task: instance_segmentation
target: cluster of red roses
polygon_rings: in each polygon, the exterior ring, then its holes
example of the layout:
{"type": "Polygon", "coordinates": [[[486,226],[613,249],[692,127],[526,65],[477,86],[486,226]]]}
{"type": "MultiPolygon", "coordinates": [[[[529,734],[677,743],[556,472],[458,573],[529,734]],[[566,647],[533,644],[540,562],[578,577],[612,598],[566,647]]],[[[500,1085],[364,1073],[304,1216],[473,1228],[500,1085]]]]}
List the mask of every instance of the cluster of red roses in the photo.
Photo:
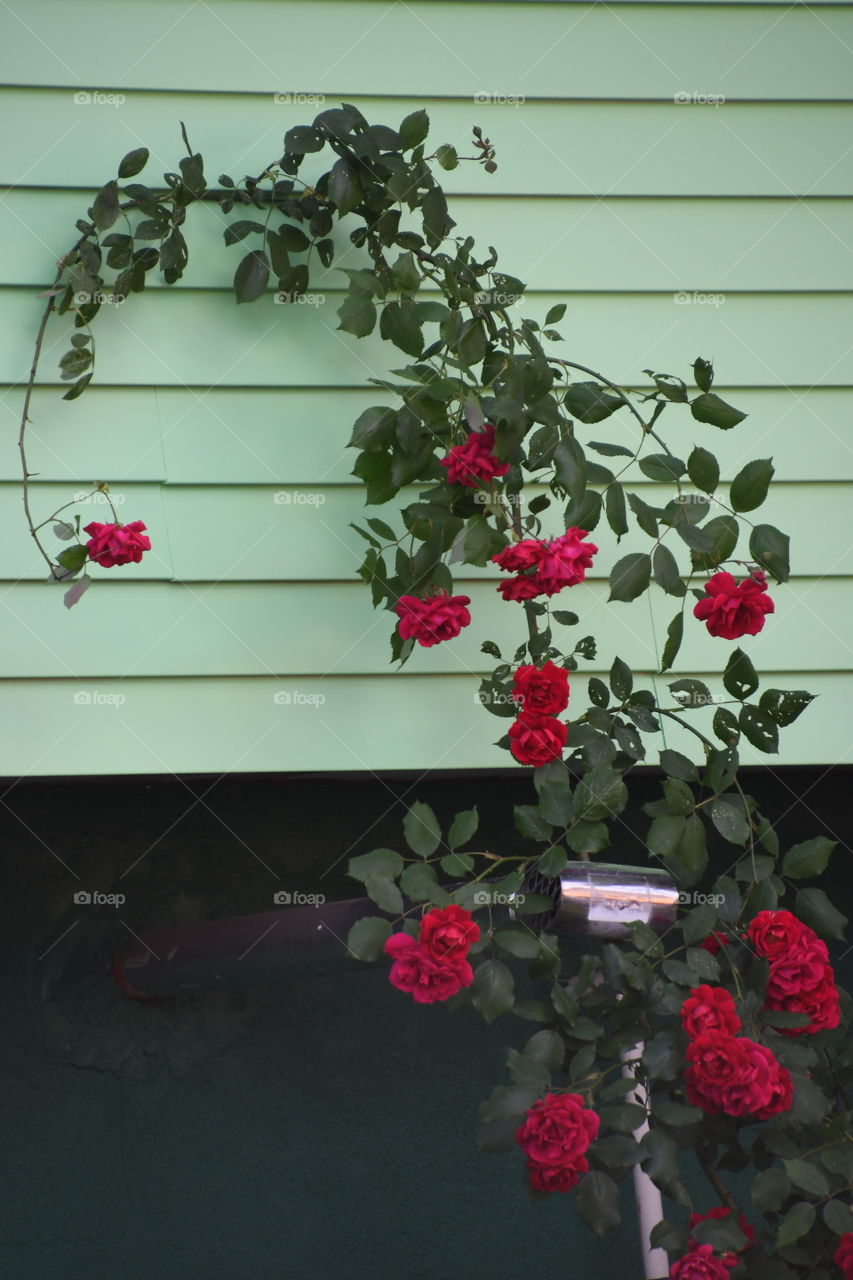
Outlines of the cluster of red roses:
{"type": "Polygon", "coordinates": [[[393,960],[388,979],[396,988],[411,995],[417,1003],[432,1003],[446,1000],[473,982],[473,973],[467,958],[469,947],[479,939],[480,930],[468,910],[453,904],[445,908],[433,908],[422,917],[418,939],[405,932],[394,933],[385,943],[385,951],[393,960]]]}
{"type": "Polygon", "coordinates": [[[738,584],[730,573],[723,571],[714,574],[705,585],[706,597],[697,602],[693,611],[695,618],[705,622],[709,633],[713,636],[731,640],[746,635],[755,635],[763,629],[766,614],[774,612],[774,602],[767,594],[766,577],[762,571],[754,570],[738,584]]]}
{"type": "Polygon", "coordinates": [[[585,1153],[599,1132],[600,1120],[597,1114],[584,1106],[581,1095],[548,1093],[527,1111],[524,1122],[516,1131],[516,1141],[524,1149],[531,1188],[541,1192],[569,1192],[589,1168],[585,1153]]]}
{"type": "Polygon", "coordinates": [[[494,455],[495,431],[494,425],[485,423],[482,430],[469,433],[464,444],[452,447],[446,457],[440,461],[440,465],[446,468],[449,482],[475,488],[479,488],[482,483],[507,474],[510,463],[501,461],[494,455]]]}
{"type": "Polygon", "coordinates": [[[521,709],[508,734],[511,753],[520,763],[537,767],[559,757],[567,741],[568,726],[555,718],[567,707],[569,699],[568,672],[548,660],[541,669],[531,665],[523,665],[515,672],[511,696],[521,709]]]}
{"type": "Polygon", "coordinates": [[[572,525],[564,534],[547,542],[534,539],[527,539],[516,542],[491,558],[500,568],[518,575],[499,584],[498,589],[504,600],[523,601],[532,599],[541,594],[553,596],[565,588],[584,581],[586,570],[592,566],[592,558],[599,548],[594,544],[583,541],[586,531],[572,525]]]}
{"type": "Polygon", "coordinates": [[[691,1040],[686,1053],[689,1064],[684,1074],[688,1101],[710,1114],[723,1113],[734,1117],[751,1116],[757,1120],[764,1120],[789,1109],[793,1099],[793,1083],[789,1073],[777,1060],[771,1050],[744,1036],[737,1036],[742,1026],[731,994],[724,988],[700,984],[684,1001],[681,1011],[682,1024],[691,1040]]]}
{"type": "MultiPolygon", "coordinates": [[[[737,1265],[738,1255],[732,1252],[716,1255],[711,1244],[701,1244],[691,1237],[688,1246],[688,1252],[672,1264],[669,1273],[670,1280],[728,1280],[729,1272],[737,1265]]],[[[689,1221],[691,1231],[699,1222],[707,1220],[722,1220],[728,1218],[731,1212],[728,1207],[718,1206],[703,1214],[691,1214],[689,1221]]],[[[743,1252],[754,1244],[756,1239],[755,1231],[741,1212],[738,1226],[747,1238],[747,1242],[739,1252],[743,1252]]]]}
{"type": "Polygon", "coordinates": [[[826,945],[812,930],[786,909],[759,913],[750,923],[747,936],[757,954],[768,960],[770,968],[766,992],[765,1008],[774,1011],[786,1011],[807,1015],[811,1022],[801,1027],[780,1029],[782,1034],[793,1036],[835,1028],[840,1022],[839,997],[826,945]]]}
{"type": "Polygon", "coordinates": [[[125,525],[92,522],[84,527],[84,532],[91,535],[86,547],[89,559],[107,568],[130,563],[140,563],[143,552],[151,549],[150,539],[143,534],[146,526],[142,521],[134,521],[125,525]]]}

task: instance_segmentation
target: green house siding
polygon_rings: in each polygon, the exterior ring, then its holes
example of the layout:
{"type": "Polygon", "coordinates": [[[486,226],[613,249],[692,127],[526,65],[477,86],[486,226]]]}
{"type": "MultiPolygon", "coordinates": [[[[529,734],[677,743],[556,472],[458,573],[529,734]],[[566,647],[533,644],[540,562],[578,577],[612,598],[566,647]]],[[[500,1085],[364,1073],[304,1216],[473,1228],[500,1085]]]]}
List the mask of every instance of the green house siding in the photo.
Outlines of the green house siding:
{"type": "MultiPolygon", "coordinates": [[[[336,268],[311,277],[312,305],[277,306],[271,296],[236,312],[229,282],[241,248],[223,248],[221,211],[208,204],[189,213],[190,267],[178,287],[158,285],[99,316],[97,381],[81,400],[65,404],[55,370],[68,327],[52,319],[30,412],[34,505],[40,516],[106,478],[123,519],[145,519],[154,547],[139,566],[92,572],[98,583],[71,613],[44,575],[22,520],[15,439],[43,290],[96,189],[130,148],[149,145],[151,179],[178,162],[181,120],[212,174],[257,172],[280,151],[282,132],[322,109],[311,97],[354,101],[369,118],[394,124],[418,105],[429,109],[432,139],[465,146],[476,123],[498,147],[495,175],[468,164],[443,176],[459,231],[498,248],[502,267],[529,282],[523,311],[540,320],[557,300],[569,305],[560,327],[565,355],[635,386],[647,367],[685,375],[698,353],[715,361],[722,393],[750,414],[738,431],[724,434],[672,409],[673,438],[714,448],[728,480],[750,458],[773,455],[777,481],[761,516],[793,533],[792,575],[762,636],[744,643],[770,684],[821,695],[783,739],[785,763],[849,763],[853,668],[850,628],[853,366],[853,147],[853,4],[782,4],[427,2],[391,6],[366,0],[230,0],[188,6],[173,0],[135,2],[132,41],[109,0],[17,0],[1,12],[0,317],[0,547],[0,712],[11,727],[0,745],[0,775],[503,767],[509,758],[493,745],[506,726],[476,705],[482,639],[515,644],[521,612],[498,601],[494,571],[465,569],[474,622],[454,643],[416,652],[401,673],[388,665],[390,615],[375,612],[355,573],[364,545],[348,526],[366,514],[346,443],[357,413],[388,396],[369,385],[400,360],[377,336],[358,341],[336,330],[343,278],[336,268]]],[[[672,607],[659,592],[644,606],[607,605],[606,570],[617,552],[615,537],[599,526],[601,554],[588,582],[571,593],[583,634],[597,634],[600,658],[575,679],[607,669],[616,652],[652,681],[672,607]]],[[[730,649],[691,628],[675,673],[709,678],[730,649]]],[[[85,519],[104,519],[102,503],[81,505],[85,519]]],[[[660,491],[646,480],[637,489],[652,503],[660,491]]],[[[617,554],[641,545],[628,534],[617,554]]]]}

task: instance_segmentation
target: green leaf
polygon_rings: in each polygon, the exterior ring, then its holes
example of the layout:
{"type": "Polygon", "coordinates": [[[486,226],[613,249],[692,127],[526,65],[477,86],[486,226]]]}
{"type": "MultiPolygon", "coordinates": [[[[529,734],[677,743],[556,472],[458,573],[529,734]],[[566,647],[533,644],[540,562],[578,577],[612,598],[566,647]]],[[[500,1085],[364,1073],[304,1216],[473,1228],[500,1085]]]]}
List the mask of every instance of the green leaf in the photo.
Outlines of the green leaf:
{"type": "Polygon", "coordinates": [[[254,301],[263,294],[266,288],[270,269],[269,261],[265,252],[258,250],[253,250],[243,258],[236,270],[233,283],[237,304],[254,301]]]}
{"type": "Polygon", "coordinates": [[[404,859],[393,850],[380,848],[351,859],[348,864],[348,874],[352,877],[363,882],[368,875],[376,875],[388,879],[394,879],[399,875],[404,866],[404,859]]]}
{"type": "Polygon", "coordinates": [[[120,209],[116,182],[114,180],[107,183],[97,194],[90,211],[90,215],[95,226],[100,231],[104,231],[114,224],[119,216],[120,209]]]}
{"type": "Polygon", "coordinates": [[[652,454],[644,457],[639,460],[640,469],[649,479],[665,483],[671,482],[679,478],[685,473],[686,465],[682,459],[669,454],[652,454]]]}
{"type": "Polygon", "coordinates": [[[684,1048],[685,1038],[679,1031],[667,1030],[659,1032],[646,1043],[642,1057],[643,1063],[652,1079],[674,1080],[679,1077],[684,1065],[684,1048]]]}
{"type": "Polygon", "coordinates": [[[672,619],[667,630],[667,638],[661,660],[661,673],[671,668],[679,651],[683,637],[684,619],[683,612],[679,612],[672,619]]]}
{"type": "Polygon", "coordinates": [[[459,162],[458,154],[455,148],[449,144],[441,144],[436,150],[436,158],[440,166],[445,170],[449,171],[454,169],[458,166],[459,162]]]}
{"type": "Polygon", "coordinates": [[[605,391],[597,382],[582,382],[571,385],[564,395],[563,402],[570,415],[585,423],[594,423],[604,420],[625,404],[622,399],[605,391]]]}
{"type": "Polygon", "coordinates": [[[650,537],[657,538],[659,533],[657,519],[657,511],[635,494],[628,494],[628,503],[634,513],[638,526],[650,537]]]}
{"type": "Polygon", "coordinates": [[[734,697],[742,701],[751,696],[758,687],[759,683],[758,677],[750,660],[742,650],[738,648],[729,656],[723,676],[723,684],[726,690],[734,697]]]}
{"type": "Polygon", "coordinates": [[[792,1184],[796,1187],[814,1196],[825,1197],[830,1193],[830,1187],[827,1178],[821,1170],[806,1160],[797,1158],[783,1160],[785,1170],[792,1184]]]}
{"type": "Polygon", "coordinates": [[[699,356],[692,366],[697,387],[702,391],[709,391],[713,381],[713,365],[699,356]]]}
{"type": "Polygon", "coordinates": [[[578,816],[592,820],[607,819],[621,812],[627,803],[627,789],[620,773],[609,767],[603,766],[593,769],[581,778],[577,785],[575,793],[575,811],[578,816]]]}
{"type": "Polygon", "coordinates": [[[610,601],[630,602],[643,593],[649,585],[651,574],[651,560],[648,553],[633,553],[624,557],[615,564],[610,575],[610,601]]]}
{"type": "Polygon", "coordinates": [[[390,921],[377,917],[365,917],[355,923],[349,931],[347,945],[349,952],[357,959],[368,962],[376,961],[382,956],[385,942],[391,936],[392,928],[390,921]]]}
{"type": "Polygon", "coordinates": [[[400,914],[403,910],[403,900],[399,889],[393,881],[377,873],[368,873],[364,878],[365,888],[369,897],[383,910],[393,914],[400,914]]]}
{"type": "Polygon", "coordinates": [[[739,796],[728,793],[715,798],[709,806],[710,816],[717,831],[728,841],[735,844],[745,844],[749,834],[749,824],[744,809],[743,802],[739,796]]]}
{"type": "Polygon", "coordinates": [[[471,809],[456,814],[451,824],[448,835],[448,843],[450,848],[454,850],[468,843],[476,832],[479,824],[478,810],[476,806],[471,809]]]}
{"type": "Polygon", "coordinates": [[[443,871],[449,876],[458,877],[466,875],[474,869],[475,863],[471,855],[454,852],[442,858],[440,864],[443,871]]]}
{"type": "Polygon", "coordinates": [[[664,858],[672,857],[676,852],[683,837],[685,826],[685,818],[680,815],[671,815],[665,814],[654,818],[647,835],[646,844],[653,856],[664,858]]]}
{"type": "Polygon", "coordinates": [[[678,1161],[678,1148],[674,1139],[668,1134],[659,1129],[651,1131],[644,1136],[641,1145],[647,1154],[641,1165],[655,1184],[677,1203],[686,1206],[691,1206],[690,1196],[679,1176],[678,1161]]]}
{"type": "Polygon", "coordinates": [[[618,1189],[616,1184],[608,1174],[600,1171],[594,1171],[584,1175],[576,1192],[576,1205],[578,1213],[582,1220],[600,1236],[604,1235],[621,1221],[618,1189]]]}
{"type": "Polygon", "coordinates": [[[750,555],[760,567],[764,567],[777,582],[786,582],[790,574],[789,551],[789,537],[770,524],[758,524],[752,530],[749,542],[750,555]]]}
{"type": "Polygon", "coordinates": [[[821,936],[843,940],[845,927],[848,922],[846,917],[836,909],[822,890],[811,888],[798,891],[794,910],[799,918],[821,936]]]}
{"type": "MultiPolygon", "coordinates": [[[[337,311],[340,322],[338,328],[357,337],[364,337],[372,333],[376,323],[377,313],[376,308],[371,298],[364,294],[351,292],[346,297],[337,311]]],[[[385,410],[386,413],[393,413],[393,410],[385,410]]]]}
{"type": "Polygon", "coordinates": [[[559,322],[565,313],[567,308],[565,303],[560,303],[550,308],[545,317],[545,325],[550,326],[559,322]]]}
{"type": "Polygon", "coordinates": [[[427,137],[429,130],[429,118],[426,110],[420,109],[406,116],[398,129],[401,143],[401,150],[406,151],[415,147],[427,137]]]}
{"type": "Polygon", "coordinates": [[[627,510],[623,486],[617,482],[613,482],[608,486],[605,496],[605,510],[608,523],[618,539],[628,532],[627,510]]]}
{"type": "Polygon", "coordinates": [[[501,960],[487,960],[475,970],[473,983],[471,989],[471,997],[473,1005],[489,1023],[512,1008],[514,1001],[514,980],[511,972],[501,960]]]}
{"type": "Polygon", "coordinates": [[[754,1206],[762,1212],[778,1212],[791,1192],[791,1184],[783,1169],[776,1167],[761,1171],[753,1180],[751,1186],[751,1196],[754,1206]]]}
{"type": "Polygon", "coordinates": [[[655,582],[667,593],[677,597],[683,597],[686,592],[686,587],[681,578],[676,560],[672,552],[661,542],[655,549],[653,556],[653,570],[655,582]]]}
{"type": "Polygon", "coordinates": [[[552,843],[552,826],[543,819],[537,806],[514,806],[514,822],[519,834],[526,839],[548,843],[552,843]]]}
{"type": "Polygon", "coordinates": [[[656,1099],[653,1103],[654,1116],[669,1126],[680,1127],[701,1122],[704,1114],[700,1108],[682,1104],[663,1099],[659,1100],[656,1099]]]}
{"type": "Polygon", "coordinates": [[[718,707],[715,711],[712,723],[713,731],[718,738],[727,745],[735,745],[739,740],[740,731],[737,718],[726,708],[718,707]]]}
{"type": "Polygon", "coordinates": [[[564,488],[574,503],[580,503],[585,493],[587,465],[583,450],[574,437],[566,437],[555,447],[553,459],[556,479],[564,488]]]}
{"type": "Polygon", "coordinates": [[[553,825],[564,826],[572,819],[574,809],[570,778],[566,765],[561,760],[556,760],[534,770],[534,783],[539,801],[539,809],[544,819],[553,825]]]}
{"type": "Polygon", "coordinates": [[[63,400],[74,400],[84,391],[91,381],[93,374],[87,373],[74,384],[62,397],[63,400]]]}
{"type": "Polygon", "coordinates": [[[778,1227],[776,1241],[778,1247],[790,1245],[811,1230],[815,1219],[815,1207],[808,1202],[802,1201],[792,1206],[778,1227]]]}
{"type": "Polygon", "coordinates": [[[706,449],[696,446],[692,451],[687,461],[687,470],[689,478],[697,488],[709,494],[714,492],[719,482],[720,474],[719,465],[714,455],[706,449]]]}
{"type": "Polygon", "coordinates": [[[633,677],[630,669],[624,661],[616,657],[612,665],[609,678],[610,686],[615,698],[621,701],[625,701],[631,693],[633,688],[633,677]]]}
{"type": "Polygon", "coordinates": [[[88,559],[88,551],[84,545],[77,544],[67,548],[58,554],[56,558],[58,563],[64,568],[72,572],[76,572],[81,569],[88,559]]]}
{"type": "Polygon", "coordinates": [[[713,425],[721,429],[730,429],[745,419],[747,415],[733,408],[714,393],[710,392],[705,392],[695,398],[691,403],[691,413],[696,420],[713,425]]]}
{"type": "Polygon", "coordinates": [[[328,197],[337,207],[338,215],[342,217],[356,208],[361,201],[363,195],[357,172],[353,166],[344,158],[340,158],[335,164],[329,173],[327,191],[328,197]]]}
{"type": "Polygon", "coordinates": [[[309,239],[301,229],[289,223],[282,223],[278,229],[278,237],[288,252],[300,253],[305,251],[309,248],[311,243],[309,239]]]}
{"type": "Polygon", "coordinates": [[[118,178],[123,179],[135,176],[145,167],[149,157],[149,150],[143,146],[126,154],[120,163],[118,170],[118,178]]]}
{"type": "Polygon", "coordinates": [[[765,500],[774,471],[771,459],[758,459],[746,464],[736,476],[730,487],[730,504],[735,511],[742,512],[753,510],[761,505],[765,500]]]}
{"type": "Polygon", "coordinates": [[[604,456],[624,456],[634,458],[634,451],[624,446],[607,442],[595,441],[589,441],[586,446],[604,456]]]}
{"type": "Polygon", "coordinates": [[[410,301],[396,302],[387,302],[383,309],[380,318],[380,335],[409,355],[419,356],[423,349],[423,335],[415,304],[410,301]]]}
{"type": "MultiPolygon", "coordinates": [[[[701,529],[694,529],[690,533],[702,536],[701,544],[697,542],[693,547],[692,559],[694,568],[712,570],[731,556],[737,544],[739,533],[738,521],[733,515],[725,514],[708,521],[701,529]]],[[[688,527],[679,525],[678,532],[689,543],[691,534],[686,537],[688,527]]]]}
{"type": "MultiPolygon", "coordinates": [[[[698,771],[695,765],[688,757],[677,751],[670,749],[662,749],[659,757],[661,769],[669,776],[683,781],[692,782],[698,781],[698,771]]],[[[674,684],[669,686],[673,690],[674,684]]]]}
{"type": "Polygon", "coordinates": [[[786,853],[783,864],[783,874],[795,878],[809,878],[821,875],[826,868],[830,857],[837,843],[822,836],[795,845],[786,853]]]}
{"type": "Polygon", "coordinates": [[[417,800],[407,811],[403,824],[404,834],[407,843],[414,853],[425,858],[435,853],[441,841],[441,830],[436,817],[430,806],[417,800]]]}
{"type": "Polygon", "coordinates": [[[823,1206],[822,1215],[825,1223],[833,1233],[840,1236],[853,1231],[853,1209],[848,1205],[843,1203],[841,1199],[831,1199],[823,1206]]]}
{"type": "Polygon", "coordinates": [[[439,889],[436,873],[432,865],[420,862],[411,864],[405,867],[400,878],[400,887],[407,898],[414,902],[437,901],[444,896],[443,890],[439,889]]]}
{"type": "Polygon", "coordinates": [[[794,722],[809,705],[814,700],[814,696],[805,691],[784,691],[776,689],[768,689],[761,696],[759,705],[779,726],[784,727],[794,722]]]}
{"type": "Polygon", "coordinates": [[[540,950],[540,944],[538,936],[528,929],[524,929],[522,925],[515,925],[496,930],[493,936],[494,941],[511,955],[517,958],[529,960],[538,957],[540,950]]]}
{"type": "Polygon", "coordinates": [[[743,705],[740,711],[738,721],[740,729],[750,743],[764,753],[778,753],[778,727],[774,720],[759,708],[752,705],[743,705]]]}

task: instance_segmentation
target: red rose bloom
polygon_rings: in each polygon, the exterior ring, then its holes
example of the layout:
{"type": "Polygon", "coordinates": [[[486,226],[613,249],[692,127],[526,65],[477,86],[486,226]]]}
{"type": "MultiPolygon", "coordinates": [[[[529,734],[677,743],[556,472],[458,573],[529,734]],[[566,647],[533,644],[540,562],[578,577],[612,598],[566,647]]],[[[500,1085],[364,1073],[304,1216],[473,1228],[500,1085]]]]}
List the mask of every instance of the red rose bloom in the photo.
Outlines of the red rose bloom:
{"type": "Polygon", "coordinates": [[[730,939],[725,935],[718,931],[714,931],[706,936],[699,946],[715,956],[719,953],[723,945],[729,945],[730,939]]]}
{"type": "Polygon", "coordinates": [[[846,1232],[841,1235],[838,1247],[833,1255],[833,1261],[838,1268],[844,1280],[853,1280],[853,1232],[846,1232]]]}
{"type": "Polygon", "coordinates": [[[393,961],[389,975],[390,982],[398,989],[411,995],[417,1003],[432,1003],[449,999],[463,987],[470,986],[473,980],[473,972],[467,961],[448,961],[435,959],[420,941],[403,932],[392,935],[386,942],[384,949],[393,961]]]}
{"type": "Polygon", "coordinates": [[[504,600],[519,602],[531,599],[540,594],[541,589],[535,576],[521,575],[501,582],[497,589],[501,594],[504,600]]]}
{"type": "MultiPolygon", "coordinates": [[[[692,1213],[689,1220],[689,1227],[691,1231],[699,1222],[707,1220],[722,1220],[728,1218],[732,1212],[725,1206],[718,1206],[703,1214],[692,1213]]],[[[746,1235],[748,1242],[739,1252],[744,1251],[755,1243],[756,1237],[755,1231],[744,1215],[740,1212],[738,1224],[741,1231],[746,1235]]]]}
{"type": "Polygon", "coordinates": [[[811,1019],[810,1023],[797,1028],[779,1028],[779,1033],[788,1036],[798,1036],[804,1034],[815,1034],[820,1031],[837,1027],[840,1021],[839,995],[835,982],[833,970],[831,964],[826,964],[820,982],[814,987],[783,998],[775,998],[768,993],[765,1008],[776,1011],[785,1011],[805,1014],[811,1019]]]}
{"type": "Polygon", "coordinates": [[[692,1039],[706,1031],[719,1031],[735,1036],[741,1028],[741,1022],[736,1012],[734,999],[725,988],[702,984],[692,990],[681,1007],[681,1017],[683,1028],[692,1039]]]}
{"type": "Polygon", "coordinates": [[[510,545],[492,557],[493,562],[506,571],[511,572],[520,572],[538,565],[546,549],[546,544],[540,540],[526,539],[510,545]]]}
{"type": "Polygon", "coordinates": [[[669,1273],[670,1280],[728,1280],[729,1272],[738,1262],[735,1254],[727,1254],[722,1257],[716,1256],[710,1244],[697,1245],[693,1244],[687,1254],[678,1259],[671,1265],[669,1273]]]}
{"type": "Polygon", "coordinates": [[[816,939],[816,934],[789,911],[784,910],[766,910],[758,913],[749,924],[747,934],[749,940],[758,955],[773,961],[788,954],[792,947],[803,938],[816,939]]]}
{"type": "Polygon", "coordinates": [[[509,471],[509,463],[500,460],[494,456],[495,429],[494,425],[486,424],[482,431],[470,432],[464,444],[452,447],[446,457],[439,463],[448,470],[448,482],[476,488],[482,483],[504,475],[509,471]]]}
{"type": "Polygon", "coordinates": [[[788,1092],[791,1076],[779,1064],[770,1050],[746,1037],[733,1037],[721,1031],[708,1031],[701,1034],[688,1045],[686,1053],[689,1064],[684,1074],[688,1101],[711,1114],[724,1113],[735,1117],[749,1115],[766,1118],[790,1107],[788,1092]]]}
{"type": "Polygon", "coordinates": [[[569,1191],[577,1184],[580,1176],[590,1168],[584,1154],[597,1135],[600,1123],[598,1115],[584,1106],[583,1097],[575,1094],[549,1094],[539,1099],[527,1113],[524,1122],[516,1131],[516,1140],[524,1149],[532,1188],[541,1191],[569,1191]]]}
{"type": "Polygon", "coordinates": [[[825,943],[819,939],[802,936],[785,955],[777,957],[770,962],[770,971],[767,984],[767,997],[784,1000],[815,988],[824,979],[828,961],[828,951],[825,943]]]}
{"type": "Polygon", "coordinates": [[[92,535],[86,545],[89,559],[107,568],[130,563],[140,563],[143,552],[151,549],[150,539],[142,533],[147,527],[142,521],[134,521],[125,525],[92,522],[84,527],[84,532],[92,535]]]}
{"type": "Polygon", "coordinates": [[[548,660],[541,669],[531,665],[520,666],[515,672],[511,697],[528,712],[533,712],[540,715],[556,715],[567,708],[569,699],[569,684],[567,671],[548,660]]]}
{"type": "Polygon", "coordinates": [[[756,571],[737,584],[731,573],[723,571],[713,575],[705,585],[706,597],[697,601],[693,611],[695,618],[705,622],[710,635],[731,640],[747,634],[754,635],[762,630],[766,614],[774,612],[774,602],[767,594],[766,580],[762,571],[756,571]]]}
{"type": "Polygon", "coordinates": [[[582,541],[587,532],[573,525],[564,534],[550,542],[540,562],[536,576],[542,590],[549,596],[554,595],[565,587],[579,583],[584,579],[586,570],[592,566],[592,558],[599,548],[594,544],[582,541]]]}
{"type": "Polygon", "coordinates": [[[539,767],[559,757],[567,741],[568,728],[566,724],[553,718],[524,711],[516,719],[509,731],[510,747],[511,753],[518,762],[539,767]]]}
{"type": "Polygon", "coordinates": [[[471,599],[466,596],[452,596],[442,593],[423,599],[409,595],[403,595],[393,609],[401,619],[398,625],[399,635],[404,639],[416,638],[422,646],[429,647],[458,635],[463,627],[470,624],[471,618],[468,608],[471,599]]]}
{"type": "Polygon", "coordinates": [[[472,919],[471,912],[454,903],[445,908],[435,908],[426,913],[421,922],[419,937],[420,942],[434,960],[454,963],[465,959],[469,948],[480,936],[480,928],[472,919]]]}

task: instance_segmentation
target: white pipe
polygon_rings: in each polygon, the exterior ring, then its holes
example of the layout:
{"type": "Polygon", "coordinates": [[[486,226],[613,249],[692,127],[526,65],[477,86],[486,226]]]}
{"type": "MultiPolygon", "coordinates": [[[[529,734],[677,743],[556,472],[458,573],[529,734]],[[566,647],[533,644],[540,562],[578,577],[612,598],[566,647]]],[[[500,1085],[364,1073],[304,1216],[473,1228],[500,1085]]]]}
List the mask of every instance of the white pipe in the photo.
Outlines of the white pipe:
{"type": "MultiPolygon", "coordinates": [[[[664,1217],[661,1192],[638,1164],[633,1167],[633,1177],[645,1276],[647,1280],[664,1280],[669,1274],[669,1264],[667,1252],[661,1248],[650,1246],[650,1232],[664,1217]]],[[[635,1080],[635,1088],[626,1098],[647,1110],[648,1100],[646,1089],[637,1079],[631,1062],[641,1057],[645,1046],[641,1040],[634,1045],[621,1051],[620,1057],[623,1063],[622,1072],[624,1077],[635,1080]]],[[[645,1118],[632,1133],[638,1143],[649,1130],[648,1122],[645,1118]]]]}

